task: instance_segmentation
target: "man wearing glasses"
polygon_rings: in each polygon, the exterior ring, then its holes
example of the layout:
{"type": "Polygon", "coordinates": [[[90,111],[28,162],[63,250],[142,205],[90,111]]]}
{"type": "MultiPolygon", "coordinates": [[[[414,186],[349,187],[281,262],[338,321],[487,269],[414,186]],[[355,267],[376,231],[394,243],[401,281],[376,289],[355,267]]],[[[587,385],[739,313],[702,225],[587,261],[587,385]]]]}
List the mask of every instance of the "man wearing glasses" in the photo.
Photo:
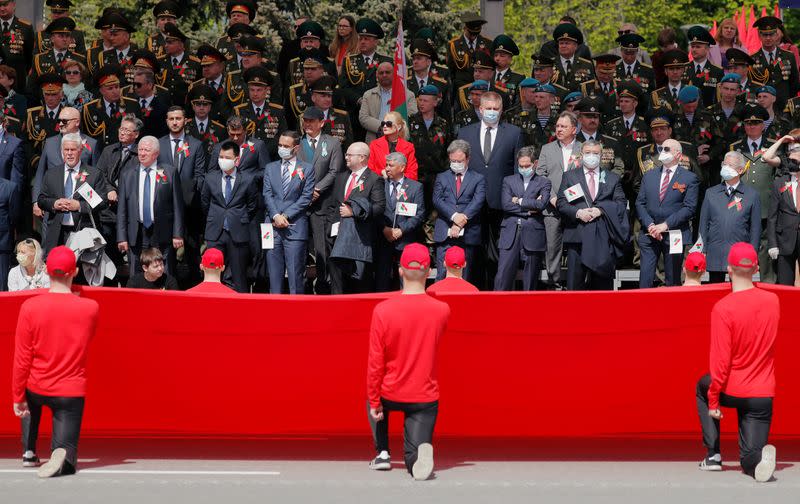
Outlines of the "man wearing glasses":
{"type": "MultiPolygon", "coordinates": [[[[44,73],[58,73],[63,75],[64,71],[63,66],[64,62],[68,60],[75,60],[85,65],[86,61],[85,56],[74,52],[69,48],[74,42],[72,34],[76,26],[75,21],[68,17],[55,19],[44,30],[49,36],[52,48],[47,51],[34,56],[31,72],[32,77],[37,78],[44,73]]],[[[35,81],[32,80],[28,82],[29,87],[33,87],[35,81]]]]}

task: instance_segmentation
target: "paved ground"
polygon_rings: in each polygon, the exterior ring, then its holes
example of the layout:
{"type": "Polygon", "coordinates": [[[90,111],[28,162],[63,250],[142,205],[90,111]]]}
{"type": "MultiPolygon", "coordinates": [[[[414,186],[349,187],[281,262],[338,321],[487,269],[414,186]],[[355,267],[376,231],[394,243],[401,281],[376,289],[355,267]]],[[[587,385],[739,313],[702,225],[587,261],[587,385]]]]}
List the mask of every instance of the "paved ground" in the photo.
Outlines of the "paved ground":
{"type": "MultiPolygon", "coordinates": [[[[607,439],[585,440],[475,440],[441,439],[436,444],[436,471],[434,480],[415,483],[398,462],[391,472],[369,472],[364,459],[370,457],[368,439],[310,438],[255,440],[132,440],[84,439],[81,446],[81,472],[75,476],[38,481],[33,470],[21,469],[15,440],[0,438],[0,502],[169,503],[322,502],[326,503],[379,502],[425,503],[514,502],[577,503],[641,503],[747,502],[800,503],[800,462],[800,444],[799,440],[775,440],[780,462],[775,481],[759,485],[738,471],[735,442],[725,443],[722,453],[728,453],[725,470],[720,473],[702,473],[695,468],[700,457],[695,440],[607,439]]],[[[399,439],[394,444],[398,454],[401,447],[399,439]]]]}

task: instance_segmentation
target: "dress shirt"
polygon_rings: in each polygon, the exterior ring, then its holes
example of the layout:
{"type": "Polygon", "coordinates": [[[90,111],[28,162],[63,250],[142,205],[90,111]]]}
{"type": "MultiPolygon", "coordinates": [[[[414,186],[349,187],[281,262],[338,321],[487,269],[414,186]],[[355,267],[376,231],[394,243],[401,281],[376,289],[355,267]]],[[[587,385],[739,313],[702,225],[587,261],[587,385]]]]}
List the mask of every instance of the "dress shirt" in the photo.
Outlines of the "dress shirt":
{"type": "MultiPolygon", "coordinates": [[[[64,194],[64,198],[69,199],[78,199],[74,195],[78,185],[78,175],[80,171],[81,165],[80,160],[73,169],[72,177],[73,179],[73,195],[64,194]]],[[[65,187],[66,185],[67,179],[69,172],[69,167],[65,162],[64,168],[64,172],[63,181],[65,187]]],[[[71,211],[66,215],[68,215],[68,222],[62,224],[67,225],[74,226],[74,220],[71,211]]]]}
{"type": "Polygon", "coordinates": [[[226,180],[226,176],[230,175],[231,179],[231,185],[232,193],[235,185],[238,172],[237,168],[234,167],[233,171],[229,174],[221,170],[222,175],[221,180],[221,186],[223,198],[224,200],[225,194],[226,180]]]}
{"type": "Polygon", "coordinates": [[[379,119],[382,121],[385,116],[390,110],[390,104],[392,92],[391,88],[387,90],[379,86],[380,100],[380,115],[379,119]]]}
{"type": "MultiPolygon", "coordinates": [[[[486,132],[488,127],[492,128],[490,133],[491,137],[492,151],[494,150],[494,146],[496,142],[496,138],[499,125],[499,123],[494,125],[489,125],[484,122],[481,122],[479,141],[479,144],[482,152],[483,152],[484,142],[486,132]]],[[[483,153],[485,158],[485,153],[483,153]]]]}
{"type": "Polygon", "coordinates": [[[560,56],[561,63],[563,68],[566,70],[567,66],[567,62],[571,63],[570,64],[570,65],[574,65],[574,55],[573,58],[564,58],[560,56]]]}
{"type": "Polygon", "coordinates": [[[569,167],[569,160],[573,155],[573,150],[575,141],[574,139],[568,144],[564,145],[559,140],[559,146],[561,150],[562,156],[563,167],[563,171],[567,171],[569,167]]]}
{"type": "MultiPolygon", "coordinates": [[[[353,173],[357,175],[355,181],[356,179],[356,184],[357,186],[357,182],[368,168],[368,166],[365,166],[353,173]]],[[[347,197],[347,190],[350,184],[353,172],[352,172],[351,172],[345,184],[344,193],[343,191],[343,196],[347,197]]]]}
{"type": "MultiPolygon", "coordinates": [[[[156,217],[154,211],[154,206],[156,183],[157,163],[153,163],[150,167],[149,181],[150,187],[150,215],[155,222],[156,217]]],[[[143,195],[145,176],[146,176],[145,167],[140,164],[139,168],[140,172],[138,183],[138,196],[139,222],[143,224],[143,201],[144,193],[143,195]]]]}

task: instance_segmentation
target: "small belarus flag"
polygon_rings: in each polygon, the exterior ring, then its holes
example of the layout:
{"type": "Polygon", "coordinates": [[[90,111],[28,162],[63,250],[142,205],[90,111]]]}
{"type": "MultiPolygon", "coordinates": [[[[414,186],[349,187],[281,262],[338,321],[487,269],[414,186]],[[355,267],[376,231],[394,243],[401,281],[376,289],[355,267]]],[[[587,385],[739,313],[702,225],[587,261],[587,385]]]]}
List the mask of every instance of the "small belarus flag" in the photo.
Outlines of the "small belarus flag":
{"type": "Polygon", "coordinates": [[[417,204],[405,202],[397,203],[396,209],[396,213],[399,215],[412,217],[416,215],[417,209],[417,204]]]}
{"type": "Polygon", "coordinates": [[[273,227],[271,223],[260,223],[261,233],[261,239],[262,249],[274,249],[274,242],[273,227]]]}
{"type": "Polygon", "coordinates": [[[564,193],[568,201],[571,202],[582,197],[584,197],[584,193],[582,188],[580,184],[576,184],[567,188],[564,193]]]}
{"type": "Polygon", "coordinates": [[[91,208],[97,207],[103,200],[96,192],[88,183],[83,183],[77,190],[78,194],[80,195],[90,204],[91,208]]]}

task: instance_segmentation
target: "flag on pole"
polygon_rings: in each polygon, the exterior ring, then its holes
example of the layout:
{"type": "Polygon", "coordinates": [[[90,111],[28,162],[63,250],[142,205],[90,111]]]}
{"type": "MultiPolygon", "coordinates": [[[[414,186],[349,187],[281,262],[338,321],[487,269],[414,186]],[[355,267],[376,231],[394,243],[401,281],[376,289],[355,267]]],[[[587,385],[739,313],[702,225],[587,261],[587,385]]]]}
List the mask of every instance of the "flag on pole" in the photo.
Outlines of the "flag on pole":
{"type": "Polygon", "coordinates": [[[401,15],[398,26],[394,59],[394,74],[392,86],[392,92],[390,104],[390,109],[401,114],[401,115],[407,122],[408,114],[406,100],[407,89],[406,84],[406,79],[407,71],[404,44],[404,38],[402,20],[401,15]]]}
{"type": "Polygon", "coordinates": [[[758,29],[753,26],[757,18],[756,17],[754,6],[751,3],[750,8],[750,12],[748,20],[748,26],[747,37],[745,43],[746,48],[750,54],[757,52],[761,47],[761,43],[758,34],[758,29]]]}
{"type": "Polygon", "coordinates": [[[741,11],[738,16],[737,23],[737,28],[739,39],[743,45],[746,45],[747,35],[747,24],[746,19],[745,6],[742,4],[741,11]]]}
{"type": "Polygon", "coordinates": [[[781,10],[780,3],[779,3],[775,5],[774,10],[774,17],[776,17],[782,20],[782,14],[781,10]]]}
{"type": "Polygon", "coordinates": [[[710,32],[711,36],[716,39],[717,31],[718,29],[716,20],[713,20],[713,24],[712,28],[710,32]]]}

